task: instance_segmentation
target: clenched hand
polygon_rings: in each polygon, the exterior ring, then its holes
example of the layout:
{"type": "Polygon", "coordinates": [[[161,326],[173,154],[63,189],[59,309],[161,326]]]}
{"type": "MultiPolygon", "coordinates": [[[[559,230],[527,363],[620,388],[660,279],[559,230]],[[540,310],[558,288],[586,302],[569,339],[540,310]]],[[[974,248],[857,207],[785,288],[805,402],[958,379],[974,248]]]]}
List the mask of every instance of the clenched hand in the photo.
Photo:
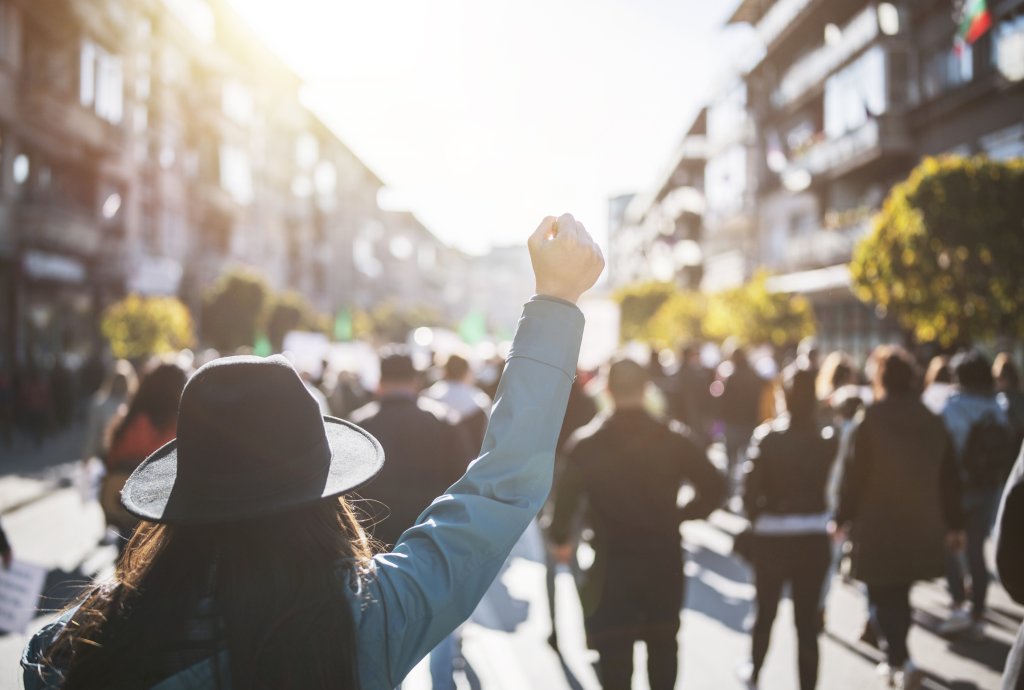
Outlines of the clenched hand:
{"type": "Polygon", "coordinates": [[[536,294],[556,297],[575,303],[583,293],[594,285],[603,270],[605,262],[600,249],[581,223],[577,221],[569,214],[564,214],[557,218],[546,217],[529,239],[528,244],[536,280],[536,294]]]}

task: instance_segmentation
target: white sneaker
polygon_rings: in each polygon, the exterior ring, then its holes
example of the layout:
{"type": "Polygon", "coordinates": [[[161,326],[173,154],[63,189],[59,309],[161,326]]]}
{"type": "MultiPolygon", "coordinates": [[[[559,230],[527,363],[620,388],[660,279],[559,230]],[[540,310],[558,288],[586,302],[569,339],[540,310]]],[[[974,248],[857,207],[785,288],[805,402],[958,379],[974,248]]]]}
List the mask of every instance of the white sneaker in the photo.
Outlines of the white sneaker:
{"type": "Polygon", "coordinates": [[[919,690],[925,677],[924,671],[915,665],[912,661],[908,660],[896,675],[896,687],[902,690],[919,690]]]}
{"type": "Polygon", "coordinates": [[[966,607],[954,608],[948,618],[939,625],[937,631],[939,635],[946,636],[956,635],[964,632],[970,629],[974,622],[966,607]]]}
{"type": "Polygon", "coordinates": [[[758,685],[756,679],[754,679],[752,662],[748,661],[737,667],[736,672],[737,677],[747,690],[757,690],[758,685]]]}
{"type": "Polygon", "coordinates": [[[876,667],[876,673],[885,684],[888,687],[896,687],[896,670],[887,663],[885,662],[881,662],[876,667]]]}

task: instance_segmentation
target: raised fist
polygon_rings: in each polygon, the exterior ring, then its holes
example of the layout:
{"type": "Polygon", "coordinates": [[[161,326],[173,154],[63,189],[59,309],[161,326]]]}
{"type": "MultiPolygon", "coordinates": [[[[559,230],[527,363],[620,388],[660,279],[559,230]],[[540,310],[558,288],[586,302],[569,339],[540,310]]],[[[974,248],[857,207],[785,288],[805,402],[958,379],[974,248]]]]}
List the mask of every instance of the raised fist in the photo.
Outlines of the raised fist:
{"type": "Polygon", "coordinates": [[[581,223],[577,221],[568,213],[556,218],[547,216],[530,238],[528,244],[536,280],[536,294],[556,297],[575,303],[582,294],[594,285],[603,270],[605,263],[602,252],[581,223]]]}

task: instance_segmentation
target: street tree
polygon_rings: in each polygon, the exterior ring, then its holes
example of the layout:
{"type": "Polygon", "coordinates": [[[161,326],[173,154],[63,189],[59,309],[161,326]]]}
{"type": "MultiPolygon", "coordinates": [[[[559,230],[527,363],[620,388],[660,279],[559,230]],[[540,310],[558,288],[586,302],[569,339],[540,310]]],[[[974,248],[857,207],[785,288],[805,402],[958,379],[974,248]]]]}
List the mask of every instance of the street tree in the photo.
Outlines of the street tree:
{"type": "Polygon", "coordinates": [[[276,353],[282,350],[285,336],[291,331],[300,330],[304,331],[327,332],[329,326],[327,317],[317,311],[302,294],[292,291],[288,291],[274,296],[270,300],[266,320],[265,331],[271,347],[276,353]]]}
{"type": "Polygon", "coordinates": [[[717,340],[732,338],[745,345],[769,344],[780,347],[797,343],[803,338],[814,334],[816,327],[812,308],[808,300],[801,296],[769,291],[767,283],[768,274],[761,270],[745,285],[712,294],[708,299],[707,312],[703,325],[706,335],[717,340]]]}
{"type": "Polygon", "coordinates": [[[192,346],[194,341],[193,323],[188,309],[181,301],[172,297],[143,297],[133,294],[109,306],[104,312],[101,322],[101,332],[108,341],[113,355],[119,358],[140,360],[150,356],[173,352],[192,346]]]}
{"type": "Polygon", "coordinates": [[[624,341],[635,340],[650,341],[649,325],[652,319],[669,298],[678,292],[678,288],[670,282],[649,281],[628,285],[620,288],[612,295],[620,308],[620,338],[624,341]]]}
{"type": "Polygon", "coordinates": [[[1024,260],[1024,159],[1002,162],[980,157],[949,156],[924,159],[905,180],[892,188],[880,212],[875,216],[870,234],[856,248],[850,267],[857,298],[893,313],[920,341],[952,346],[991,336],[1024,337],[1024,312],[1018,308],[1024,301],[1024,275],[1019,268],[1024,260]]]}
{"type": "Polygon", "coordinates": [[[676,348],[683,344],[704,339],[704,322],[707,312],[707,299],[700,293],[693,291],[681,291],[677,290],[666,299],[646,324],[643,333],[644,339],[659,348],[676,348]]]}
{"type": "Polygon", "coordinates": [[[238,268],[224,273],[205,295],[202,314],[201,331],[203,339],[212,346],[224,352],[230,352],[242,347],[252,347],[258,335],[265,306],[270,297],[270,291],[263,277],[252,269],[238,268]]]}

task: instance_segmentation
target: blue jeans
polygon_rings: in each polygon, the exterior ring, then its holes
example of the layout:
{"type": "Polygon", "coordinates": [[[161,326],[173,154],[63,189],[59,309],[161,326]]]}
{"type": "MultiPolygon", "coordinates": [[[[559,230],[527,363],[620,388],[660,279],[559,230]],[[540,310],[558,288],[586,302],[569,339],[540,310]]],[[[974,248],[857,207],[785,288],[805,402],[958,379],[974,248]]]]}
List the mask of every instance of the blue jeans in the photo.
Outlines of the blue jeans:
{"type": "Polygon", "coordinates": [[[965,491],[963,497],[966,541],[964,555],[947,553],[947,580],[950,593],[955,605],[960,605],[967,601],[964,570],[970,575],[972,612],[975,618],[980,618],[985,611],[987,592],[991,579],[990,571],[985,561],[984,546],[993,526],[1001,495],[1000,488],[978,490],[970,489],[965,491]]]}

